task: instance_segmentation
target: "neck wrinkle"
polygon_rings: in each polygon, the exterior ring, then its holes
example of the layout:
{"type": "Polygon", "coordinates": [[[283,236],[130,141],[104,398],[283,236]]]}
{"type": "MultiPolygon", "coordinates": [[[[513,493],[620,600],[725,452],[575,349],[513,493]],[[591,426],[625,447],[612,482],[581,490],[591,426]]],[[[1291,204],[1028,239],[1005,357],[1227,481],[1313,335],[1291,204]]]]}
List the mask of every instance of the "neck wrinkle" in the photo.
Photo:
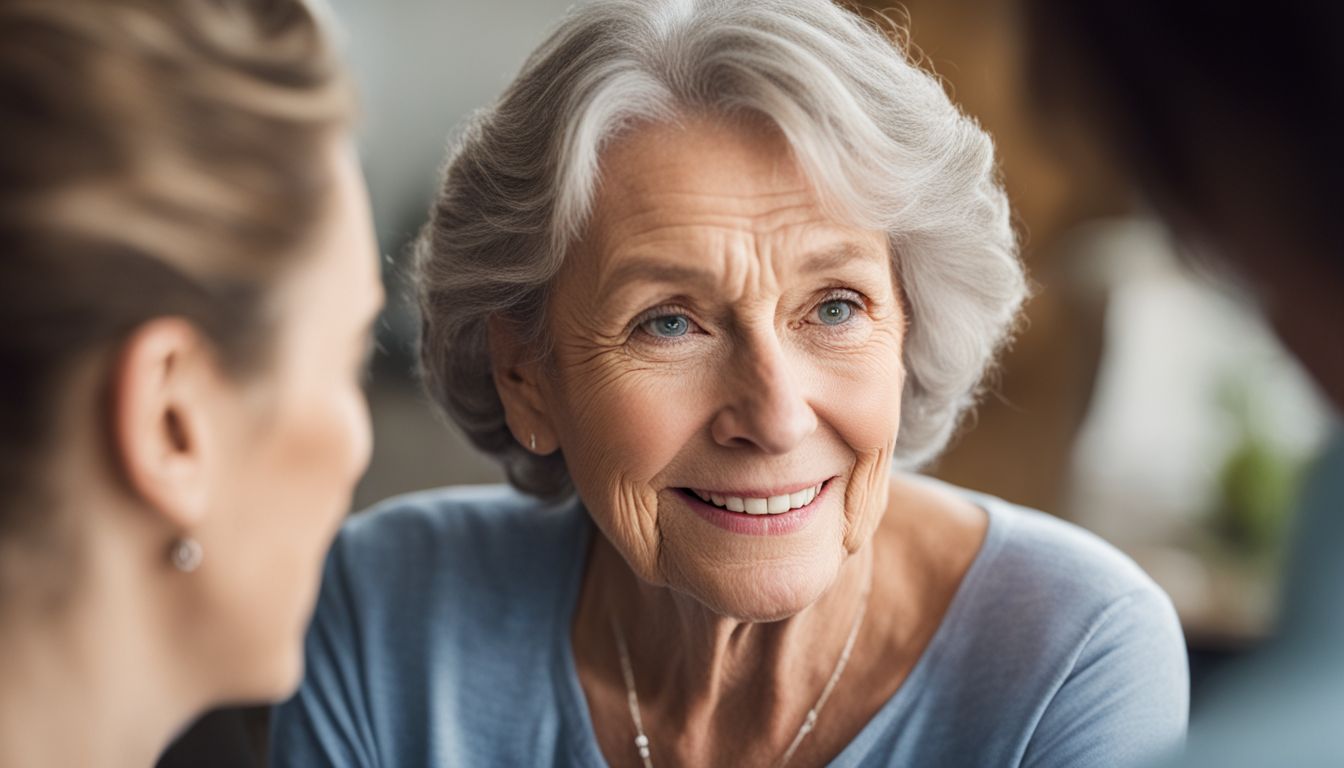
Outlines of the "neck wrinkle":
{"type": "MultiPolygon", "coordinates": [[[[834,584],[814,604],[788,619],[765,623],[741,621],[716,614],[688,595],[640,581],[605,539],[598,536],[597,583],[605,585],[594,606],[603,613],[603,625],[608,627],[613,612],[627,638],[639,701],[647,726],[652,714],[691,729],[694,722],[712,721],[725,708],[740,713],[747,706],[762,730],[778,731],[785,741],[791,740],[808,709],[813,707],[834,670],[855,620],[865,584],[871,575],[873,548],[871,543],[844,561],[834,584]]],[[[619,671],[619,663],[613,659],[609,668],[619,671]]]]}

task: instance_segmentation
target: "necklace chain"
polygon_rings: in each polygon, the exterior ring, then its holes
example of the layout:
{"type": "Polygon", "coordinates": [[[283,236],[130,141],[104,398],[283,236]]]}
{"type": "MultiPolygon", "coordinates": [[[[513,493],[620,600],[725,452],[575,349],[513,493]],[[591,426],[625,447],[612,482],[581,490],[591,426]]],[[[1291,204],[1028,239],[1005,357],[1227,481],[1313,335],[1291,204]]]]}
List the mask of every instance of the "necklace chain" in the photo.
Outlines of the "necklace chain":
{"type": "MultiPolygon", "coordinates": [[[[815,728],[821,712],[830,697],[848,662],[854,647],[865,616],[873,576],[871,565],[869,572],[851,628],[835,667],[814,705],[810,708],[792,741],[781,757],[777,765],[781,768],[788,763],[803,741],[815,728]]],[[[652,768],[650,741],[643,726],[634,680],[633,670],[624,633],[613,611],[611,618],[611,623],[617,646],[627,694],[627,702],[637,733],[634,744],[645,768],[652,768]]]]}

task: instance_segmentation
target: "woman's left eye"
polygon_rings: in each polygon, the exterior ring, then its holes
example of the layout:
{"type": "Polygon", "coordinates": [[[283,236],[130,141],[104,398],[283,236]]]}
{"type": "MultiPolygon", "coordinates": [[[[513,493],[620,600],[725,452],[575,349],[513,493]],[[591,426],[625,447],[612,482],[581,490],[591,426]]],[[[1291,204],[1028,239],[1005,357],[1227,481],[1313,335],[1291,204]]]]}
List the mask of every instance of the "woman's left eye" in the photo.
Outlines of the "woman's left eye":
{"type": "Polygon", "coordinates": [[[851,319],[855,310],[855,302],[849,299],[837,298],[832,298],[821,303],[817,309],[817,319],[822,325],[835,326],[842,325],[851,319]]]}
{"type": "Polygon", "coordinates": [[[686,335],[690,330],[691,322],[687,316],[678,314],[669,314],[652,318],[641,323],[642,329],[651,336],[662,338],[674,338],[686,335]]]}

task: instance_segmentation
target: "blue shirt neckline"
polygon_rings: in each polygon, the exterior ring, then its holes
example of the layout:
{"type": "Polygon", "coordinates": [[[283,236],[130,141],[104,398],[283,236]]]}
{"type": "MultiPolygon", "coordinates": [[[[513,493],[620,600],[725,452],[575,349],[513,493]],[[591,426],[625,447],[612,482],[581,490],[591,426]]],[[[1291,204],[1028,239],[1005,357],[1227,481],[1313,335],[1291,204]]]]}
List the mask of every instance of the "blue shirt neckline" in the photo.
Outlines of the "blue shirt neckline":
{"type": "MultiPolygon", "coordinates": [[[[971,498],[972,502],[987,516],[987,528],[978,552],[960,582],[941,622],[903,683],[864,726],[854,739],[828,764],[828,768],[857,765],[881,739],[887,723],[895,717],[933,668],[966,611],[966,603],[1004,540],[1008,520],[997,514],[991,498],[971,498]]],[[[608,766],[598,744],[586,699],[577,672],[572,645],[571,631],[589,551],[596,529],[580,503],[583,529],[575,554],[575,561],[556,607],[552,667],[556,698],[564,719],[570,750],[577,764],[604,768],[608,766]]]]}

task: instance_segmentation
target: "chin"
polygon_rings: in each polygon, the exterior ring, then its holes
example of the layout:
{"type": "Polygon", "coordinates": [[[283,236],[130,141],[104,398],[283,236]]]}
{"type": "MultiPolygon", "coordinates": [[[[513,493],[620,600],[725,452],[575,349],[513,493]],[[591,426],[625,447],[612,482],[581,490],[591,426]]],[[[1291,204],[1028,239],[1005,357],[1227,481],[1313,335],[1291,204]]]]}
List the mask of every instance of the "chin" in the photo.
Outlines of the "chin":
{"type": "Polygon", "coordinates": [[[710,576],[700,584],[685,590],[713,612],[734,620],[755,623],[766,623],[784,620],[804,611],[822,597],[835,579],[837,569],[818,565],[793,567],[773,565],[753,569],[753,573],[727,581],[710,576]]]}
{"type": "Polygon", "coordinates": [[[261,692],[260,699],[269,702],[278,702],[289,698],[296,692],[303,680],[304,666],[303,662],[304,656],[301,649],[297,649],[294,653],[288,654],[288,658],[273,668],[265,690],[261,692]]]}
{"type": "Polygon", "coordinates": [[[235,677],[232,695],[227,696],[229,704],[253,704],[274,703],[290,698],[297,690],[303,678],[304,668],[304,652],[300,641],[290,644],[282,650],[276,649],[264,659],[258,660],[249,666],[246,673],[235,677]]]}

